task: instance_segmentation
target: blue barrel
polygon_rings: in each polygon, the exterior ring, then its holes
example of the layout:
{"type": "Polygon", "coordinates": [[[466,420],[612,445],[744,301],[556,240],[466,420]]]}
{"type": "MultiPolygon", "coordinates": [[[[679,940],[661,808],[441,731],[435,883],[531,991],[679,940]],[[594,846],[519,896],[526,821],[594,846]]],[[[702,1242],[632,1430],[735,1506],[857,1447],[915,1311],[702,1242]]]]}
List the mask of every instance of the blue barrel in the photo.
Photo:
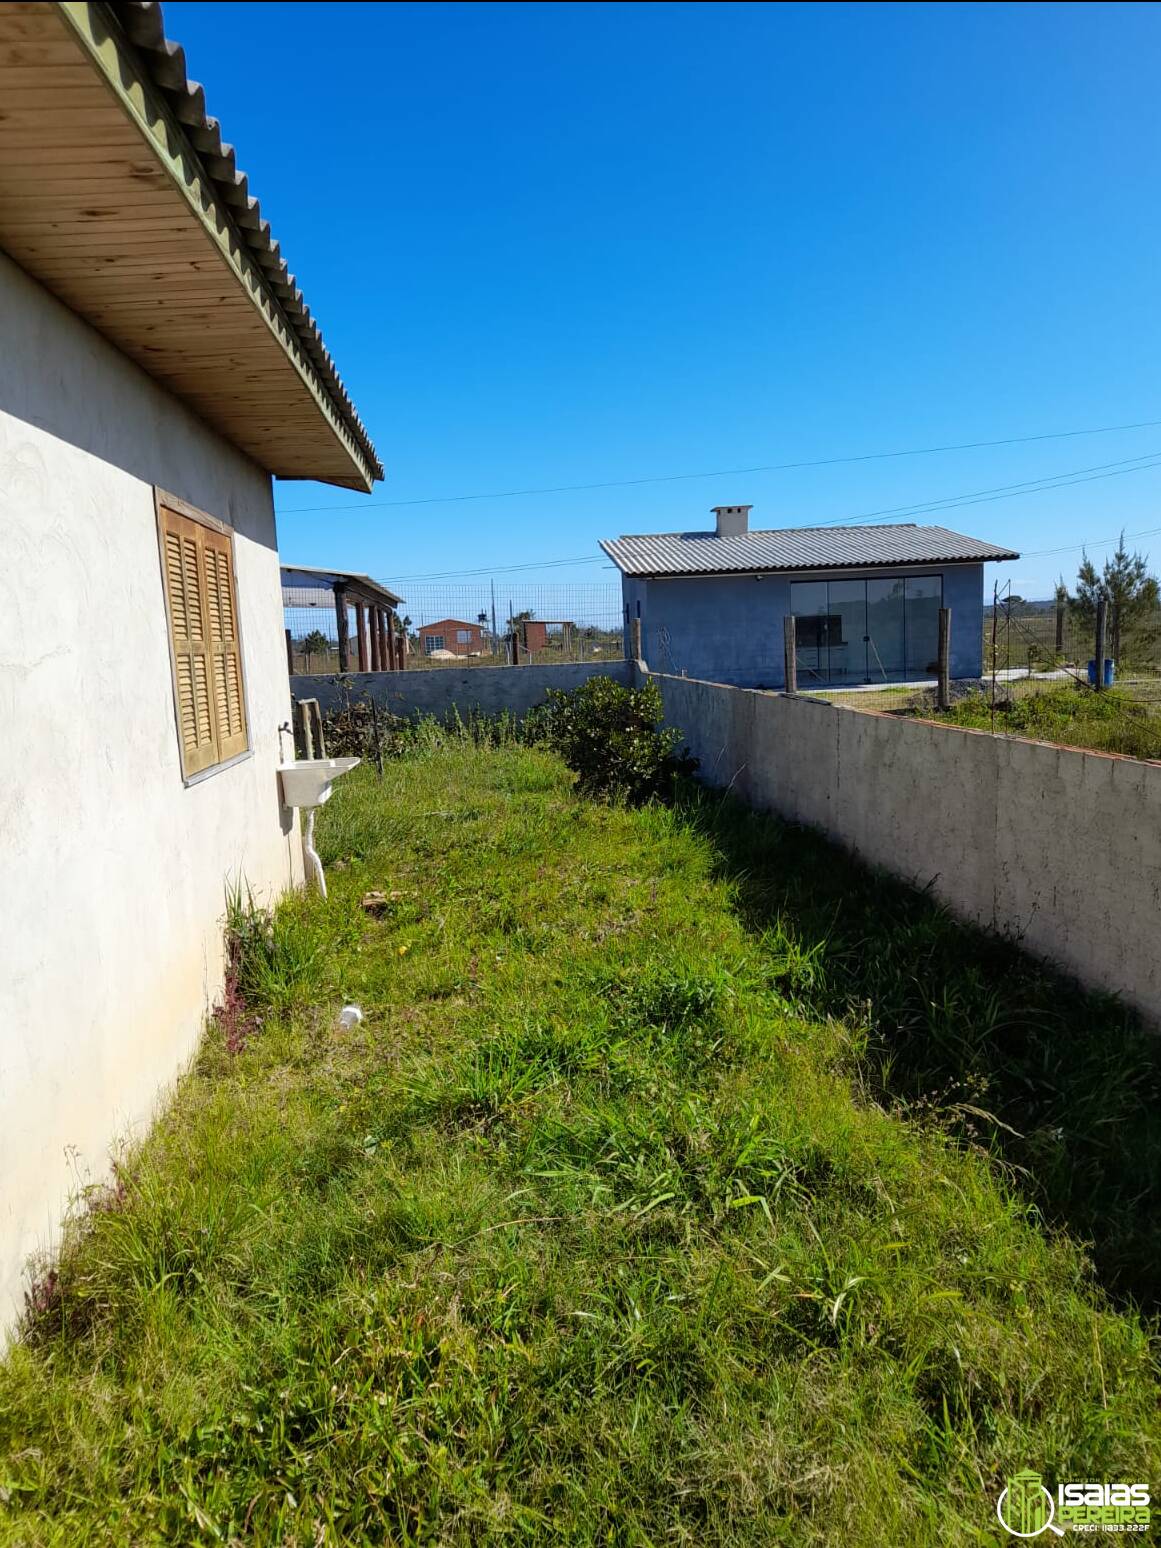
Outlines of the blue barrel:
{"type": "MultiPolygon", "coordinates": [[[[1103,687],[1113,687],[1115,679],[1115,664],[1113,658],[1105,658],[1104,664],[1103,687]]],[[[1090,659],[1087,664],[1087,674],[1089,685],[1095,687],[1097,682],[1095,659],[1090,659]]]]}

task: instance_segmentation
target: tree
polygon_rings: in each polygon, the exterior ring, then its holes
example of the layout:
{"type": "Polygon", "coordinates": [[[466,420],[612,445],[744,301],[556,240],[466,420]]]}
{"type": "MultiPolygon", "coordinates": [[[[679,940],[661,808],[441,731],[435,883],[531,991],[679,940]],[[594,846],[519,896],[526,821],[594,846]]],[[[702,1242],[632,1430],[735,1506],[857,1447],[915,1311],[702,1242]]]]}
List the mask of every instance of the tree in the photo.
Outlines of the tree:
{"type": "Polygon", "coordinates": [[[1158,581],[1148,570],[1148,555],[1139,552],[1129,553],[1125,550],[1123,530],[1116,551],[1099,573],[1085,551],[1078,572],[1076,597],[1071,600],[1072,610],[1090,630],[1095,624],[1097,603],[1103,598],[1107,604],[1110,654],[1119,663],[1122,658],[1122,643],[1135,622],[1144,615],[1157,609],[1161,598],[1158,581]]]}
{"type": "Polygon", "coordinates": [[[534,619],[534,609],[525,609],[516,613],[507,620],[506,627],[508,633],[519,632],[521,625],[534,619]]]}
{"type": "Polygon", "coordinates": [[[325,635],[320,630],[316,629],[303,637],[300,643],[300,649],[307,659],[308,667],[311,655],[323,655],[329,651],[330,645],[325,635]]]}

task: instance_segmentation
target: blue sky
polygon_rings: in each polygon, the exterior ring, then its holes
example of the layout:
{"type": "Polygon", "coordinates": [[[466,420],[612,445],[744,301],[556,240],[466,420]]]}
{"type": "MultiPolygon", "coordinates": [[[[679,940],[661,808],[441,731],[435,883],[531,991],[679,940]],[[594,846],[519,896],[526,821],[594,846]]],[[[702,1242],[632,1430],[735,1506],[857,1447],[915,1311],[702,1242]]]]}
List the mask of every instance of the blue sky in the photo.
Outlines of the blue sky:
{"type": "MultiPolygon", "coordinates": [[[[630,480],[1160,420],[1159,6],[997,5],[208,4],[170,0],[165,17],[247,173],[388,470],[369,500],[316,484],[278,484],[281,552],[289,560],[367,571],[389,581],[592,555],[591,561],[542,571],[555,585],[612,579],[594,545],[600,535],[706,526],[713,503],[752,502],[758,527],[829,522],[1161,455],[1161,427],[952,453],[504,499],[387,504],[524,488],[630,480]]],[[[1047,595],[1058,570],[1073,577],[1084,539],[1098,558],[1117,531],[1161,528],[1161,466],[916,517],[1019,547],[1027,556],[1002,571],[1026,596],[1047,595]]],[[[1161,563],[1161,532],[1136,541],[1161,563]]]]}

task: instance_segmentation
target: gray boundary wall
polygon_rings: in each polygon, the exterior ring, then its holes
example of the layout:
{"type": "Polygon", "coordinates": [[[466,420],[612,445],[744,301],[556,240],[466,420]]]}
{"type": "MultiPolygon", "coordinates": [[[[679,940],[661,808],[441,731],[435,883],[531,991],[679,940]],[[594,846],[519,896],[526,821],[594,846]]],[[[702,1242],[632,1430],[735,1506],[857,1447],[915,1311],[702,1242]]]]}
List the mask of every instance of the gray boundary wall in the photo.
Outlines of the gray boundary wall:
{"type": "MultiPolygon", "coordinates": [[[[412,718],[428,714],[441,719],[454,709],[464,716],[475,710],[492,716],[507,711],[519,719],[543,700],[549,688],[573,690],[593,676],[607,676],[628,686],[632,664],[623,660],[608,662],[465,668],[444,667],[400,672],[353,673],[344,678],[353,700],[370,698],[394,715],[412,718]]],[[[321,675],[293,675],[289,681],[294,699],[317,698],[324,712],[341,705],[342,693],[334,678],[321,675]]]]}
{"type": "Polygon", "coordinates": [[[1161,764],[1077,750],[922,721],[851,710],[816,699],[773,694],[658,674],[667,722],[680,729],[700,763],[699,778],[793,822],[814,826],[858,856],[926,889],[964,919],[1019,937],[1025,948],[1061,967],[1089,986],[1118,993],[1155,1025],[1161,1024],[1161,764]]]}

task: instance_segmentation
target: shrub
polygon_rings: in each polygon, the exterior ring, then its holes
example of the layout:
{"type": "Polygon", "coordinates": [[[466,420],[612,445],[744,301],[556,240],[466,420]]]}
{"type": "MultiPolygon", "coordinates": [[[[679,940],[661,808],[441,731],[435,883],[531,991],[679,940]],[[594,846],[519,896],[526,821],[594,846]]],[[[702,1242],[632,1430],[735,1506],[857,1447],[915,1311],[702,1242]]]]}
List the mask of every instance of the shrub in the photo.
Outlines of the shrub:
{"type": "Polygon", "coordinates": [[[660,692],[652,681],[637,689],[625,688],[606,676],[592,677],[576,691],[549,690],[545,707],[536,716],[537,729],[578,776],[578,786],[586,795],[619,798],[633,804],[672,795],[676,778],[692,773],[698,764],[681,745],[681,732],[661,725],[663,707],[660,692]]]}

